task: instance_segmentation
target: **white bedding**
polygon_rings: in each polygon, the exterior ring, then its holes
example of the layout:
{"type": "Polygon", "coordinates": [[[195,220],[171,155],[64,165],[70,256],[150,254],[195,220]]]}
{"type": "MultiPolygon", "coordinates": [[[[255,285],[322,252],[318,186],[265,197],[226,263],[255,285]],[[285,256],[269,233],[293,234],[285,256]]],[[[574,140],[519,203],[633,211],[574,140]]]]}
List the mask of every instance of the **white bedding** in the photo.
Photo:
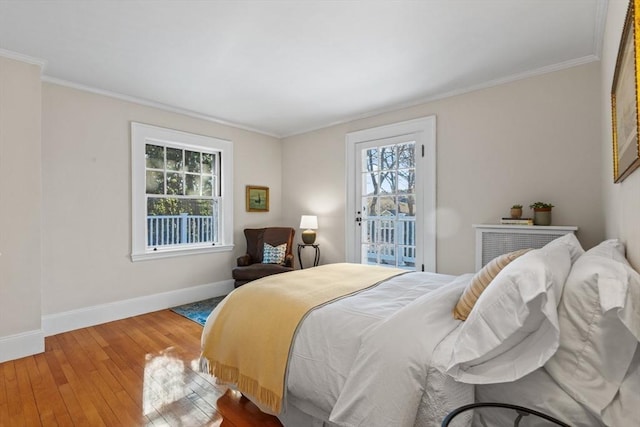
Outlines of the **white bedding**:
{"type": "MultiPolygon", "coordinates": [[[[592,414],[583,406],[577,402],[557,384],[543,367],[518,380],[509,383],[476,385],[476,399],[481,402],[500,402],[527,407],[550,415],[572,426],[579,427],[591,427],[604,426],[600,419],[592,414]]],[[[475,410],[474,426],[482,427],[486,426],[513,425],[515,413],[511,410],[485,409],[475,410]]],[[[536,417],[529,417],[523,421],[522,425],[527,427],[542,426],[548,427],[550,423],[536,417]]]]}
{"type": "MultiPolygon", "coordinates": [[[[313,310],[303,321],[296,336],[290,356],[285,401],[279,418],[286,427],[327,426],[335,425],[346,426],[438,426],[449,411],[461,405],[473,402],[473,385],[457,383],[431,366],[431,355],[441,340],[461,323],[451,315],[451,309],[473,275],[453,276],[421,272],[410,272],[393,278],[375,287],[313,310]]],[[[203,333],[206,334],[224,301],[208,317],[203,333]]]]}

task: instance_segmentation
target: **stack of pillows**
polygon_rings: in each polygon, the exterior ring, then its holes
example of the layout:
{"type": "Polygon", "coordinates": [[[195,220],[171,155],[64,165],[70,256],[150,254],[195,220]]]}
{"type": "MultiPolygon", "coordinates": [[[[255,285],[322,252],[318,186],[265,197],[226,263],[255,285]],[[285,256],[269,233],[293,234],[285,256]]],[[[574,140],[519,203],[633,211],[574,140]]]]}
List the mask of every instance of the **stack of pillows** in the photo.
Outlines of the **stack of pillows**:
{"type": "Polygon", "coordinates": [[[623,416],[623,409],[640,408],[640,276],[629,264],[624,255],[624,247],[618,240],[607,240],[585,253],[574,234],[568,234],[539,249],[519,251],[503,255],[493,260],[474,276],[453,310],[454,317],[462,321],[446,372],[460,382],[482,384],[514,381],[543,366],[552,378],[573,398],[610,425],[623,416]]]}

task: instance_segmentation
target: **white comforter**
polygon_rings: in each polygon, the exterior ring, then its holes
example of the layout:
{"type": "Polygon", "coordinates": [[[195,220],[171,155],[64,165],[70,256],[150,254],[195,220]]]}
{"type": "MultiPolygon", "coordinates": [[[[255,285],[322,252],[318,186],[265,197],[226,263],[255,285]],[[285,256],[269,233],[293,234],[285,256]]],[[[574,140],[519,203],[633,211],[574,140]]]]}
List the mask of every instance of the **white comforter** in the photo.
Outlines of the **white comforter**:
{"type": "Polygon", "coordinates": [[[473,386],[457,383],[437,371],[433,366],[449,362],[430,360],[437,345],[461,323],[451,316],[451,309],[473,275],[451,276],[418,272],[413,272],[392,278],[376,287],[317,309],[310,313],[301,326],[292,349],[287,382],[288,388],[285,406],[292,405],[318,419],[342,426],[439,426],[445,414],[456,407],[473,401],[473,386]]]}
{"type": "MultiPolygon", "coordinates": [[[[442,341],[462,323],[452,318],[451,310],[473,275],[453,276],[420,272],[410,272],[393,278],[375,287],[313,310],[302,322],[290,354],[286,393],[283,412],[279,417],[286,427],[300,427],[323,425],[382,427],[440,426],[443,417],[451,410],[474,401],[473,386],[456,382],[450,377],[439,372],[435,367],[446,365],[450,360],[432,360],[432,355],[451,355],[450,351],[435,351],[438,344],[448,345],[452,340],[442,341]]],[[[208,317],[203,334],[207,334],[224,301],[208,317]]]]}

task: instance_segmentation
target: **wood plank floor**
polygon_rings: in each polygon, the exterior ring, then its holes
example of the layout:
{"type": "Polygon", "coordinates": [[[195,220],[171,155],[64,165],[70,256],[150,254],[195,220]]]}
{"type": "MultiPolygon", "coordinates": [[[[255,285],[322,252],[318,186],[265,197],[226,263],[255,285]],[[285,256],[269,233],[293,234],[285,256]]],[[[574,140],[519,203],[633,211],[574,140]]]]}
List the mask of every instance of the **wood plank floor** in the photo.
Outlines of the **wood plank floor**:
{"type": "Polygon", "coordinates": [[[69,426],[154,426],[181,427],[202,426],[243,427],[258,426],[273,427],[282,426],[276,418],[262,413],[247,399],[224,387],[216,385],[212,377],[198,372],[201,326],[168,310],[156,312],[56,335],[45,338],[45,353],[0,364],[0,427],[69,426]]]}

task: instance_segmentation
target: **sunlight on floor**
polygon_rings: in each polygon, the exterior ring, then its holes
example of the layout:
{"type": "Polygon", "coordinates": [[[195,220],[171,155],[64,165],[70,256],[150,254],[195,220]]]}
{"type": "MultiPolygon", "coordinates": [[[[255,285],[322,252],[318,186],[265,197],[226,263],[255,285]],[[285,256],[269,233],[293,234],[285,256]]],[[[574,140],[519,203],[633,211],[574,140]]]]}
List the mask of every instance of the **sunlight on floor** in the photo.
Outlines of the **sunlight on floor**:
{"type": "Polygon", "coordinates": [[[143,407],[144,415],[147,415],[159,409],[163,406],[174,402],[185,396],[184,379],[185,373],[185,369],[183,361],[172,355],[173,347],[170,347],[156,355],[147,354],[144,375],[143,402],[143,407]]]}
{"type": "Polygon", "coordinates": [[[219,414],[215,414],[204,424],[203,416],[207,418],[212,414],[206,415],[195,407],[184,413],[184,409],[190,406],[184,404],[184,400],[193,400],[195,395],[190,385],[189,375],[199,371],[198,360],[193,360],[185,363],[175,352],[174,347],[169,347],[156,354],[147,354],[144,372],[143,399],[143,414],[152,420],[166,416],[170,412],[172,421],[184,426],[193,425],[205,425],[209,427],[219,427],[223,421],[219,414]]]}

